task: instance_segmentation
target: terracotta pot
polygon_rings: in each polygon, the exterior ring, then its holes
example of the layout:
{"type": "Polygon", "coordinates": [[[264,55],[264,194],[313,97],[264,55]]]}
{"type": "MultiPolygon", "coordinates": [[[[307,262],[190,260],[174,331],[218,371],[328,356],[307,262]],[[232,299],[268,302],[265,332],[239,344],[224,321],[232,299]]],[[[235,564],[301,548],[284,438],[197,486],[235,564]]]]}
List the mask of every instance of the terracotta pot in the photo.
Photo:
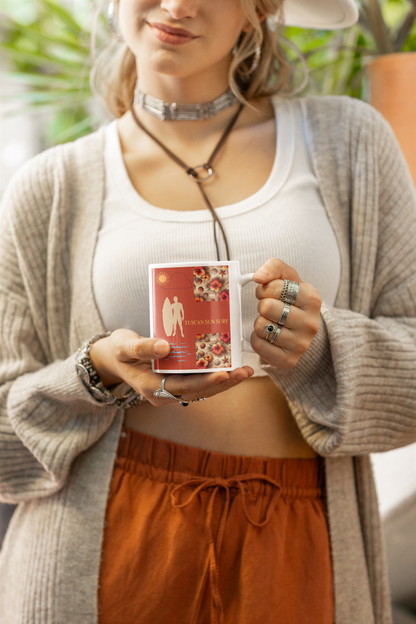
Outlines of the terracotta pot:
{"type": "Polygon", "coordinates": [[[400,144],[416,186],[416,51],[408,53],[398,53],[379,56],[369,63],[367,69],[370,91],[370,102],[386,119],[391,125],[400,144]]]}

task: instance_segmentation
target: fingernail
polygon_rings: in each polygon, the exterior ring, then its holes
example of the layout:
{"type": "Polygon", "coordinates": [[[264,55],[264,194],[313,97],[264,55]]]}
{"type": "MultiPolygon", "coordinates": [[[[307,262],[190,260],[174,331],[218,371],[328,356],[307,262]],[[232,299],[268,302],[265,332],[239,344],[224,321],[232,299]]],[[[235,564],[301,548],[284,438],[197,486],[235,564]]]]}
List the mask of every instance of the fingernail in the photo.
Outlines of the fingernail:
{"type": "Polygon", "coordinates": [[[266,279],[269,277],[269,273],[263,268],[259,268],[254,274],[254,279],[258,278],[259,279],[266,279]]]}
{"type": "Polygon", "coordinates": [[[160,356],[165,355],[167,350],[166,347],[166,342],[160,340],[154,344],[154,353],[156,356],[160,356]]]}

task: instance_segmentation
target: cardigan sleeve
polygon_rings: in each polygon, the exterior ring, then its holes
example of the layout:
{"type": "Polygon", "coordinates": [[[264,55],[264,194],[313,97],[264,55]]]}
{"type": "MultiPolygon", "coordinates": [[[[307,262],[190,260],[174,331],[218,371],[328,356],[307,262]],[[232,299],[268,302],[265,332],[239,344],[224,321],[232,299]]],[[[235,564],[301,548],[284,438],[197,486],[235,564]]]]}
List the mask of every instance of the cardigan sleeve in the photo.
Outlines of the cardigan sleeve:
{"type": "Polygon", "coordinates": [[[109,427],[116,413],[116,409],[96,402],[83,385],[75,372],[75,355],[60,359],[52,358],[48,346],[48,327],[46,310],[47,250],[45,231],[47,225],[48,181],[39,182],[39,172],[45,169],[44,165],[39,168],[35,162],[14,180],[5,195],[0,216],[0,478],[0,501],[15,503],[53,494],[63,487],[74,458],[95,443],[109,427]],[[25,217],[27,233],[23,250],[16,235],[14,221],[18,212],[25,217]]]}
{"type": "Polygon", "coordinates": [[[416,441],[416,195],[409,173],[392,131],[378,115],[370,111],[373,136],[377,137],[372,163],[368,152],[354,172],[359,180],[353,182],[351,217],[351,310],[322,306],[319,331],[308,350],[292,370],[279,370],[269,365],[262,366],[285,393],[294,416],[303,435],[316,452],[324,456],[359,455],[393,449],[416,441]],[[363,170],[374,166],[377,174],[371,177],[363,170]]]}

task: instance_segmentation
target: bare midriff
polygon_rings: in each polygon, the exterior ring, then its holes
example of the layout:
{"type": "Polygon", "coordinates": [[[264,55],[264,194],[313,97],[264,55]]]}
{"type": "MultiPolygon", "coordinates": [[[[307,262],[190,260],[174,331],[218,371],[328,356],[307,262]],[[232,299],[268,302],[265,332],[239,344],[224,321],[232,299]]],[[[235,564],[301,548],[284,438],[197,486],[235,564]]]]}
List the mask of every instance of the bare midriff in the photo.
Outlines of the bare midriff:
{"type": "Polygon", "coordinates": [[[314,458],[316,454],[303,438],[292,415],[284,395],[269,377],[254,377],[244,381],[240,385],[206,400],[183,407],[180,403],[170,403],[160,407],[156,407],[146,402],[126,412],[124,424],[130,429],[171,441],[207,450],[239,455],[284,458],[314,458]]]}

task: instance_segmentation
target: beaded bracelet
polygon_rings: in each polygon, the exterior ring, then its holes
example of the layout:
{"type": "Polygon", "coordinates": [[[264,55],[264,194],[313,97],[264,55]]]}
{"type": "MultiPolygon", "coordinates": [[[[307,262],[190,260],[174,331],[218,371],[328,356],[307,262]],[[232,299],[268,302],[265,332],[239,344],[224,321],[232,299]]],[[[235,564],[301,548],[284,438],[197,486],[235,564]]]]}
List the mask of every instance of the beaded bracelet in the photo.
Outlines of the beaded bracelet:
{"type": "Polygon", "coordinates": [[[103,384],[90,359],[90,351],[93,344],[99,340],[107,337],[111,335],[110,331],[101,334],[97,334],[89,340],[77,351],[76,358],[76,370],[78,375],[86,388],[89,392],[98,402],[116,406],[120,409],[126,409],[134,407],[147,400],[144,396],[137,392],[132,388],[123,396],[117,397],[108,390],[103,384]]]}

